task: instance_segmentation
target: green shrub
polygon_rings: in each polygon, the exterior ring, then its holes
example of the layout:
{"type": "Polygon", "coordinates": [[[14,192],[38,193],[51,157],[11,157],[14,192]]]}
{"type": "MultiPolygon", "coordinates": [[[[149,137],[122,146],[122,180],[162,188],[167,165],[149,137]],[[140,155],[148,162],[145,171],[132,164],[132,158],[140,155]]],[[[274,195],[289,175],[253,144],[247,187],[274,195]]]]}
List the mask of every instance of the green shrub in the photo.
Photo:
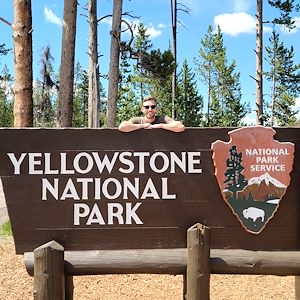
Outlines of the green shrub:
{"type": "Polygon", "coordinates": [[[0,235],[7,236],[12,236],[12,232],[11,225],[10,221],[7,221],[1,225],[0,230],[0,235]]]}

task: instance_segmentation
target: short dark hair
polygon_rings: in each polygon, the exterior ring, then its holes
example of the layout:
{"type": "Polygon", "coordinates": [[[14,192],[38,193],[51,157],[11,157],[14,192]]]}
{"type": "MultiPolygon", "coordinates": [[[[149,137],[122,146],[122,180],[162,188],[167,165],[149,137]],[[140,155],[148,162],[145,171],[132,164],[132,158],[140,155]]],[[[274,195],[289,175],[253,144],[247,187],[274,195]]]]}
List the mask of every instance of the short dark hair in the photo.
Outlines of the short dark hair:
{"type": "Polygon", "coordinates": [[[155,97],[153,96],[148,96],[142,100],[142,104],[147,101],[151,101],[149,100],[154,101],[155,101],[156,104],[157,102],[157,101],[155,97]]]}

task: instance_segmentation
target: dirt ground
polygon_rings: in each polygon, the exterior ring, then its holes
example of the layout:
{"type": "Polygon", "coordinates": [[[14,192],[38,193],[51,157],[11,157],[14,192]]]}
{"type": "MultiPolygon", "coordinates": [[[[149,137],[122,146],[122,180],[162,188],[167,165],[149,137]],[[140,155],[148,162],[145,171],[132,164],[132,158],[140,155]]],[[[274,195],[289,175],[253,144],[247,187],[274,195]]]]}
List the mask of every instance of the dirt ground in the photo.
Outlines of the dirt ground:
{"type": "MultiPolygon", "coordinates": [[[[114,299],[123,300],[133,299],[162,300],[182,300],[182,276],[160,275],[106,275],[104,276],[82,276],[74,277],[74,300],[110,300],[114,299]]],[[[294,277],[261,276],[231,275],[211,275],[211,286],[210,288],[211,300],[225,300],[229,299],[238,300],[242,299],[249,300],[262,300],[273,299],[284,300],[295,299],[294,292],[294,277]]],[[[33,299],[32,293],[33,287],[33,278],[29,276],[26,272],[23,261],[23,256],[15,255],[13,242],[12,238],[6,238],[0,237],[0,300],[22,300],[33,299]]]]}

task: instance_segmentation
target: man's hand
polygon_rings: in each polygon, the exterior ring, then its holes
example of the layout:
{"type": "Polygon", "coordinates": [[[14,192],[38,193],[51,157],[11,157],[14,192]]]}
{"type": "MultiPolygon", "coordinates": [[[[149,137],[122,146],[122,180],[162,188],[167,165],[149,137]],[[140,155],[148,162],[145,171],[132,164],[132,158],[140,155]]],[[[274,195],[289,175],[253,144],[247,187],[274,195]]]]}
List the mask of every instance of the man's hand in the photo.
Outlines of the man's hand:
{"type": "Polygon", "coordinates": [[[145,129],[158,129],[163,128],[162,125],[164,124],[153,124],[153,125],[149,123],[145,123],[150,125],[147,125],[149,126],[145,127],[145,129]]]}

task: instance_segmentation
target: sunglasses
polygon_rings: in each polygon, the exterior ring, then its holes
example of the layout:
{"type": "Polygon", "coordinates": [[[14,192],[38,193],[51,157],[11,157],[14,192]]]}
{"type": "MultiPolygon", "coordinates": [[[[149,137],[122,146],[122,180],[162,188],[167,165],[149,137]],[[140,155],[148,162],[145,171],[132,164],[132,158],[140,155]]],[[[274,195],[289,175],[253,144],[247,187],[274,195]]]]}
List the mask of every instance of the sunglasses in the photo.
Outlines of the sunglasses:
{"type": "Polygon", "coordinates": [[[156,107],[156,105],[150,105],[152,106],[146,105],[142,107],[146,108],[144,109],[149,109],[151,106],[151,109],[155,109],[156,107]]]}

